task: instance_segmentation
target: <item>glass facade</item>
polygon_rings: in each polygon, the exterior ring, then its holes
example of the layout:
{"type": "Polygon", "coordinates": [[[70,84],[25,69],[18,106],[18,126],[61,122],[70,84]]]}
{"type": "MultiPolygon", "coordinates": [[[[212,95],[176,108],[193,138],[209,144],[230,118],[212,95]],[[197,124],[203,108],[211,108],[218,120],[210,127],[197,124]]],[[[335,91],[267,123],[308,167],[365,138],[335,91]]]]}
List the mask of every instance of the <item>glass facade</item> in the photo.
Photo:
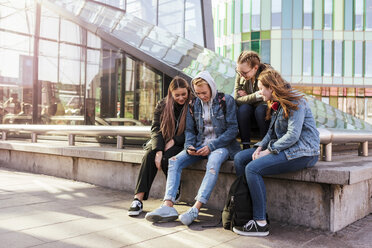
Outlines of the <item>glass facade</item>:
{"type": "MultiPolygon", "coordinates": [[[[357,116],[372,123],[371,116],[371,95],[367,93],[372,87],[372,0],[344,0],[340,1],[328,0],[304,0],[296,1],[290,0],[252,1],[230,0],[213,1],[214,16],[221,22],[231,19],[241,25],[237,29],[243,30],[239,33],[221,35],[216,41],[216,52],[235,61],[242,50],[254,50],[260,54],[264,62],[268,63],[281,72],[285,79],[302,89],[309,87],[320,87],[319,93],[324,89],[338,89],[343,94],[321,94],[320,100],[353,115],[357,116]],[[216,10],[221,6],[231,4],[239,7],[241,11],[227,12],[221,17],[216,10]],[[222,43],[227,39],[234,39],[234,53],[227,54],[220,51],[223,45],[224,51],[230,49],[231,44],[222,43]],[[362,93],[358,95],[349,88],[362,93]],[[269,10],[269,15],[265,12],[269,10]]],[[[317,90],[309,90],[306,92],[317,96],[317,90]]],[[[217,27],[216,33],[220,32],[217,27]]],[[[331,90],[324,90],[325,93],[331,90]]]]}
{"type": "Polygon", "coordinates": [[[153,117],[153,110],[157,101],[163,96],[163,86],[166,75],[153,68],[139,59],[129,55],[116,46],[107,42],[80,26],[41,6],[40,25],[39,51],[36,55],[38,64],[38,75],[37,86],[33,86],[34,52],[35,11],[36,7],[35,1],[24,1],[7,1],[1,4],[0,12],[0,56],[7,59],[0,60],[0,85],[1,123],[10,123],[19,124],[29,123],[62,124],[121,125],[150,125],[153,117]],[[37,94],[39,98],[36,107],[33,101],[33,94],[37,94]],[[32,119],[33,111],[37,111],[37,120],[32,119]]]}
{"type": "MultiPolygon", "coordinates": [[[[319,30],[306,29],[302,14],[310,8],[301,1],[283,0],[274,4],[270,0],[252,1],[225,1],[215,11],[223,16],[215,20],[216,40],[220,45],[217,50],[222,56],[188,39],[186,29],[195,33],[191,35],[201,37],[200,30],[196,28],[201,19],[199,1],[87,1],[46,0],[41,3],[32,0],[2,1],[0,9],[0,55],[8,59],[0,61],[0,81],[1,123],[87,124],[92,125],[150,125],[156,102],[163,97],[173,76],[180,75],[189,80],[202,70],[210,70],[219,90],[228,93],[233,91],[235,72],[235,60],[242,48],[255,50],[261,54],[263,62],[270,63],[286,77],[297,83],[298,88],[317,97],[308,97],[318,117],[317,126],[363,129],[372,129],[370,125],[345,113],[340,113],[341,118],[335,127],[335,106],[359,117],[369,118],[368,112],[371,108],[369,98],[372,94],[367,88],[359,87],[357,91],[347,85],[350,78],[354,84],[365,82],[370,44],[364,39],[367,35],[359,36],[358,40],[342,40],[346,34],[335,33],[331,35],[319,30]],[[363,68],[347,67],[350,61],[355,61],[363,68]],[[292,10],[300,11],[300,15],[292,15],[292,10]],[[131,9],[136,16],[123,12],[131,9]],[[274,29],[272,19],[278,20],[274,29]],[[172,5],[173,11],[164,7],[172,5]],[[326,52],[332,55],[325,59],[326,52]],[[234,19],[227,19],[237,13],[234,19]],[[173,27],[171,32],[167,30],[169,26],[173,27]],[[358,72],[360,81],[355,79],[358,72]],[[339,63],[333,64],[335,57],[339,63]]],[[[316,17],[311,16],[313,25],[323,28],[316,19],[325,15],[317,9],[323,9],[323,1],[313,0],[311,9],[316,17]]]]}

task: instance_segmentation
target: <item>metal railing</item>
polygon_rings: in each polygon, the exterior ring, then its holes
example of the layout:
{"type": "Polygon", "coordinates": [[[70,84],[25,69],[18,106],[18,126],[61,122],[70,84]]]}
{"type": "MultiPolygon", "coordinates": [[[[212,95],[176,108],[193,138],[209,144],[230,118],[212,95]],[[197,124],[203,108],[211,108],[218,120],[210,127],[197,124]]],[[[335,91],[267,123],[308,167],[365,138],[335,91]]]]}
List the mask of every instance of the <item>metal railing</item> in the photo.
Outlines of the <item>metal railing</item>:
{"type": "MultiPolygon", "coordinates": [[[[119,149],[123,148],[124,137],[133,137],[150,138],[151,134],[151,126],[104,126],[82,125],[71,126],[69,125],[20,125],[0,124],[0,131],[2,134],[2,139],[3,141],[7,140],[7,135],[9,132],[22,133],[31,133],[31,142],[36,143],[38,135],[46,135],[50,134],[59,135],[68,135],[68,141],[69,145],[75,145],[75,136],[117,136],[117,148],[119,149]]],[[[368,156],[368,141],[372,141],[372,131],[358,130],[335,129],[327,128],[317,128],[320,133],[321,155],[322,160],[328,161],[332,161],[332,144],[359,143],[358,154],[360,156],[368,156]]]]}
{"type": "Polygon", "coordinates": [[[69,145],[75,145],[75,136],[117,136],[117,148],[121,149],[123,147],[124,137],[137,137],[150,138],[151,134],[151,126],[104,126],[82,125],[71,126],[67,125],[27,125],[29,124],[21,125],[12,125],[2,124],[0,126],[0,130],[2,134],[2,141],[7,140],[7,135],[9,132],[24,133],[31,133],[31,142],[36,144],[38,135],[46,135],[50,134],[59,135],[68,135],[68,141],[69,145]]]}
{"type": "Polygon", "coordinates": [[[368,141],[372,141],[372,132],[365,130],[351,130],[343,129],[321,128],[317,128],[320,133],[320,143],[322,144],[321,155],[322,159],[326,161],[332,161],[332,144],[340,144],[355,143],[359,143],[358,152],[358,156],[368,156],[368,141]]]}

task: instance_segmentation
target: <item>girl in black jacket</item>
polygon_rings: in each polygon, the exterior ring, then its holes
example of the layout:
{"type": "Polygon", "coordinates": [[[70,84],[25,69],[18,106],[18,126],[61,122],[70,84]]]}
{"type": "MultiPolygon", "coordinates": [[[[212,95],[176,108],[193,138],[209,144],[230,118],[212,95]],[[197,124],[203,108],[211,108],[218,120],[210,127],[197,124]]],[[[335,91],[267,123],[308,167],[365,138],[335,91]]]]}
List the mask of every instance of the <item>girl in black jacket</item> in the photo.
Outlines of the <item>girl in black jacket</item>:
{"type": "Polygon", "coordinates": [[[151,132],[151,143],[147,147],[147,151],[143,158],[136,186],[134,199],[128,211],[128,216],[137,216],[142,212],[143,206],[142,200],[147,200],[151,186],[158,170],[162,170],[167,177],[168,165],[168,159],[176,155],[183,150],[185,139],[184,133],[186,121],[187,106],[191,96],[190,88],[186,80],[180,77],[175,77],[170,83],[167,96],[158,103],[155,109],[151,132]]]}

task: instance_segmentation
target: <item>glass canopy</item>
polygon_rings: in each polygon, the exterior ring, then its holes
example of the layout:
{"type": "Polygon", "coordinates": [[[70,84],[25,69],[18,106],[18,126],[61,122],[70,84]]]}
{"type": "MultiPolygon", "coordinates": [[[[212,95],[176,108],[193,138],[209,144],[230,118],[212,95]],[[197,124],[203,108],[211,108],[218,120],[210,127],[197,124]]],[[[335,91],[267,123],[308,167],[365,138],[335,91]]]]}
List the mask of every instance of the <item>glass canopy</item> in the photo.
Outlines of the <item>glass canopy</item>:
{"type": "MultiPolygon", "coordinates": [[[[40,2],[51,10],[80,25],[82,25],[90,31],[121,48],[127,53],[138,57],[152,66],[172,77],[180,74],[188,78],[192,78],[201,71],[208,70],[214,78],[220,91],[227,93],[233,93],[236,62],[219,55],[214,52],[147,22],[117,9],[111,8],[93,1],[79,0],[44,0],[40,2]]],[[[310,96],[306,96],[311,106],[318,127],[323,127],[349,129],[365,129],[372,130],[372,126],[364,121],[343,112],[310,96]]]]}

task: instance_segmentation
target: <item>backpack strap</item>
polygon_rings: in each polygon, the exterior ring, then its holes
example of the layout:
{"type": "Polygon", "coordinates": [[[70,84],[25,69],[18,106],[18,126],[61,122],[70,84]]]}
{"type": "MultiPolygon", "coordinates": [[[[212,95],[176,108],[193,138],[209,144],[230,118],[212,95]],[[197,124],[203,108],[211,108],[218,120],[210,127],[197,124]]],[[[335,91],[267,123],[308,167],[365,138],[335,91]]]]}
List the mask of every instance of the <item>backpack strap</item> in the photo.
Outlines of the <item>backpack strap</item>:
{"type": "Polygon", "coordinates": [[[225,94],[222,92],[218,92],[218,99],[220,108],[222,108],[224,114],[226,117],[226,103],[225,94]]]}

